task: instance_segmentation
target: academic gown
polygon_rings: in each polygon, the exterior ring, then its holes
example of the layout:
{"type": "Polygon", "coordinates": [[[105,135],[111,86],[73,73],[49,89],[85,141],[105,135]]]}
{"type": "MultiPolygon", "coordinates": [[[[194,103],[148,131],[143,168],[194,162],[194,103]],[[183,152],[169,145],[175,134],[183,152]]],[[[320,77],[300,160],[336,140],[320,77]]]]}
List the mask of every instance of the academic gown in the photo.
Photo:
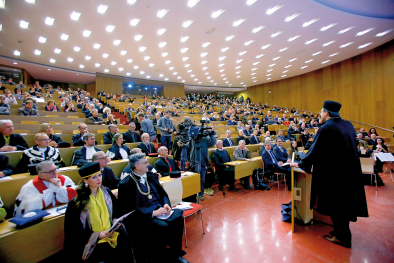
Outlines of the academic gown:
{"type": "Polygon", "coordinates": [[[311,147],[305,157],[299,164],[299,167],[309,174],[313,165],[310,208],[313,209],[317,204],[317,211],[322,214],[327,215],[340,215],[344,218],[354,222],[357,221],[357,217],[368,217],[368,211],[364,187],[362,180],[362,172],[355,139],[355,131],[353,125],[349,122],[338,117],[329,119],[319,130],[311,147]]]}

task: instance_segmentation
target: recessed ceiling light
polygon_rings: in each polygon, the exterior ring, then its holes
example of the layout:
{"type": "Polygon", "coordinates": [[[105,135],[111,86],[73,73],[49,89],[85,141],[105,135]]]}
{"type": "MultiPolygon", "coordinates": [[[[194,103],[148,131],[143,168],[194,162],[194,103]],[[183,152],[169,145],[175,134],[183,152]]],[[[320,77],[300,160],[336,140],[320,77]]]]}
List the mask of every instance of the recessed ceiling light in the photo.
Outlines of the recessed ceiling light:
{"type": "Polygon", "coordinates": [[[113,43],[115,45],[119,45],[121,42],[121,40],[114,40],[113,43]]]}
{"type": "Polygon", "coordinates": [[[269,37],[274,38],[284,32],[282,31],[278,31],[278,32],[271,34],[271,36],[269,37]]]}
{"type": "Polygon", "coordinates": [[[333,23],[331,24],[330,24],[326,26],[321,28],[320,31],[325,31],[334,26],[338,24],[337,23],[333,23]]]}
{"type": "Polygon", "coordinates": [[[226,64],[221,63],[223,64],[219,64],[219,67],[221,67],[225,65],[226,64]]]}
{"type": "MultiPolygon", "coordinates": [[[[191,74],[191,77],[195,77],[195,75],[193,74],[191,74]]],[[[198,79],[197,78],[197,80],[198,80],[198,79]]]]}
{"type": "Polygon", "coordinates": [[[187,4],[187,6],[191,8],[195,6],[200,0],[189,0],[187,4]]]}
{"type": "Polygon", "coordinates": [[[315,56],[322,53],[322,51],[318,51],[320,52],[313,53],[312,56],[315,56]]]}
{"type": "Polygon", "coordinates": [[[194,21],[192,20],[188,20],[182,23],[182,27],[186,28],[190,26],[194,21]]]}
{"type": "Polygon", "coordinates": [[[159,10],[157,13],[157,17],[161,18],[164,17],[169,10],[170,9],[161,9],[163,10],[159,10]]]}
{"type": "Polygon", "coordinates": [[[167,45],[167,42],[160,42],[158,46],[161,48],[167,45]]]}
{"type": "Polygon", "coordinates": [[[280,56],[274,58],[271,60],[275,60],[274,61],[280,58],[280,56]]]}
{"type": "Polygon", "coordinates": [[[127,0],[127,2],[129,5],[133,5],[138,1],[136,0],[127,0]]]}
{"type": "Polygon", "coordinates": [[[170,64],[172,62],[170,60],[166,60],[165,63],[166,64],[170,64]]]}
{"type": "Polygon", "coordinates": [[[220,9],[216,11],[211,14],[212,19],[213,18],[216,18],[222,14],[225,10],[226,9],[220,9]]]}
{"type": "Polygon", "coordinates": [[[356,34],[356,36],[360,36],[365,34],[375,29],[376,28],[371,28],[367,29],[363,31],[361,31],[356,34]]]}
{"type": "Polygon", "coordinates": [[[252,77],[252,79],[256,79],[258,77],[252,77]]]}
{"type": "Polygon", "coordinates": [[[134,40],[139,41],[142,39],[143,35],[139,34],[138,36],[137,34],[134,38],[134,40]]]}
{"type": "Polygon", "coordinates": [[[243,59],[238,59],[240,60],[236,60],[236,63],[239,63],[243,61],[243,59]]]}
{"type": "Polygon", "coordinates": [[[137,69],[140,67],[136,65],[132,68],[137,69]]]}
{"type": "Polygon", "coordinates": [[[139,20],[141,19],[135,18],[131,20],[130,23],[131,26],[135,26],[141,21],[139,20]]]}
{"type": "Polygon", "coordinates": [[[305,63],[309,63],[313,61],[315,59],[311,59],[304,62],[305,63]]]}
{"type": "Polygon", "coordinates": [[[325,43],[321,46],[325,47],[335,42],[336,41],[331,41],[329,42],[325,43]]]}
{"type": "Polygon", "coordinates": [[[286,73],[290,70],[286,70],[281,73],[286,73]]]}
{"type": "Polygon", "coordinates": [[[190,37],[189,36],[185,36],[183,37],[182,37],[180,41],[183,42],[187,41],[190,37]]]}
{"type": "Polygon", "coordinates": [[[160,77],[164,77],[164,74],[159,74],[160,77]]]}
{"type": "Polygon", "coordinates": [[[116,65],[118,63],[114,61],[113,62],[112,60],[111,65],[116,65]]]}
{"type": "Polygon", "coordinates": [[[359,46],[358,49],[361,49],[370,45],[374,43],[372,42],[370,42],[359,46]]]}
{"type": "Polygon", "coordinates": [[[127,51],[123,50],[119,53],[122,55],[126,55],[127,53],[127,51]]]}
{"type": "Polygon", "coordinates": [[[51,69],[46,69],[49,71],[51,71],[51,69]]]}
{"type": "Polygon", "coordinates": [[[219,70],[219,72],[224,72],[225,70],[226,69],[223,69],[219,70]]]}
{"type": "Polygon", "coordinates": [[[344,44],[339,47],[342,48],[343,48],[348,46],[354,43],[355,42],[351,42],[344,44]]]}
{"type": "Polygon", "coordinates": [[[101,45],[97,43],[92,46],[96,49],[98,49],[102,46],[101,45]]]}
{"type": "Polygon", "coordinates": [[[251,71],[254,71],[258,69],[259,68],[252,68],[251,71]]]}
{"type": "Polygon", "coordinates": [[[70,16],[71,19],[75,21],[79,21],[78,20],[80,17],[81,13],[73,11],[70,16]]]}
{"type": "Polygon", "coordinates": [[[144,56],[144,60],[149,60],[150,58],[150,56],[144,56]]]}
{"type": "Polygon", "coordinates": [[[233,22],[232,26],[233,24],[233,27],[236,27],[243,23],[243,22],[247,20],[245,19],[240,19],[238,20],[234,22],[233,22]]]}
{"type": "Polygon", "coordinates": [[[219,57],[219,59],[220,61],[225,59],[226,57],[227,56],[223,56],[219,57]]]}
{"type": "Polygon", "coordinates": [[[108,58],[109,54],[105,53],[101,56],[103,56],[103,58],[108,58]]]}
{"type": "Polygon", "coordinates": [[[383,32],[376,34],[375,38],[376,37],[380,37],[383,36],[392,31],[394,30],[392,29],[388,30],[387,30],[383,32]]]}
{"type": "Polygon", "coordinates": [[[98,13],[103,14],[106,12],[109,6],[108,5],[104,5],[102,4],[98,6],[97,11],[98,13]]]}
{"type": "Polygon", "coordinates": [[[337,34],[342,34],[354,28],[354,25],[353,27],[349,27],[345,29],[339,31],[337,34]]]}
{"type": "Polygon", "coordinates": [[[254,42],[254,40],[250,40],[246,42],[245,41],[244,45],[247,46],[254,42]]]}
{"type": "Polygon", "coordinates": [[[33,4],[35,3],[35,0],[24,0],[28,3],[33,4]]]}
{"type": "Polygon", "coordinates": [[[132,74],[128,72],[127,71],[126,75],[129,76],[132,74]]]}
{"type": "Polygon", "coordinates": [[[170,67],[169,70],[173,70],[174,68],[175,67],[170,67]]]}
{"type": "Polygon", "coordinates": [[[165,78],[165,81],[168,81],[169,79],[170,78],[165,78]]]}
{"type": "Polygon", "coordinates": [[[95,63],[95,67],[100,67],[100,64],[99,63],[95,63]]]}
{"type": "Polygon", "coordinates": [[[61,53],[61,49],[55,48],[54,52],[58,54],[61,53]]]}
{"type": "Polygon", "coordinates": [[[247,0],[245,4],[249,6],[255,3],[257,0],[247,0]]]}
{"type": "Polygon", "coordinates": [[[307,68],[309,66],[304,66],[299,69],[302,69],[307,68]]]}
{"type": "Polygon", "coordinates": [[[261,62],[255,62],[251,65],[256,65],[260,63],[261,62]]]}
{"type": "Polygon", "coordinates": [[[20,20],[20,27],[26,29],[28,28],[29,24],[29,22],[22,20],[20,20]]]}
{"type": "Polygon", "coordinates": [[[297,36],[292,37],[287,40],[289,42],[291,42],[300,37],[300,35],[295,35],[297,36]]]}
{"type": "Polygon", "coordinates": [[[327,60],[325,61],[324,61],[320,64],[324,64],[330,62],[332,60],[327,60]]]}
{"type": "Polygon", "coordinates": [[[68,40],[69,36],[70,35],[64,34],[62,34],[61,37],[62,40],[68,40]]]}
{"type": "Polygon", "coordinates": [[[46,17],[45,22],[45,24],[52,26],[54,24],[54,20],[56,19],[50,17],[46,17]]]}
{"type": "Polygon", "coordinates": [[[92,31],[86,30],[83,31],[83,36],[88,37],[90,36],[91,32],[92,31]]]}
{"type": "Polygon", "coordinates": [[[90,60],[92,58],[89,56],[85,56],[86,61],[87,60],[90,60]]]}
{"type": "Polygon", "coordinates": [[[208,76],[207,79],[211,79],[211,76],[208,76]]]}
{"type": "Polygon", "coordinates": [[[292,15],[287,17],[286,17],[284,21],[287,22],[289,22],[294,19],[300,15],[302,14],[300,13],[296,13],[292,15]]]}
{"type": "Polygon", "coordinates": [[[198,84],[201,84],[203,82],[198,82],[198,84]]]}
{"type": "Polygon", "coordinates": [[[50,61],[50,63],[55,63],[56,61],[56,60],[52,58],[48,61],[50,61]]]}
{"type": "Polygon", "coordinates": [[[125,69],[121,67],[120,66],[119,71],[123,71],[125,69]]]}
{"type": "Polygon", "coordinates": [[[267,15],[271,15],[272,14],[278,10],[285,5],[279,4],[281,5],[274,6],[274,7],[267,10],[266,13],[267,15]]]}
{"type": "Polygon", "coordinates": [[[288,49],[288,47],[287,47],[280,49],[279,52],[282,52],[288,49]]]}
{"type": "Polygon", "coordinates": [[[265,76],[271,76],[273,74],[268,74],[265,76]]]}
{"type": "Polygon", "coordinates": [[[227,74],[221,74],[221,77],[223,77],[227,74]]]}
{"type": "Polygon", "coordinates": [[[288,75],[283,75],[280,77],[286,77],[288,75]]]}
{"type": "Polygon", "coordinates": [[[269,69],[269,70],[266,71],[269,72],[273,71],[273,69],[269,69]]]}
{"type": "Polygon", "coordinates": [[[259,54],[261,55],[257,55],[256,58],[260,58],[265,55],[263,54],[259,54]]]}
{"type": "Polygon", "coordinates": [[[242,51],[244,52],[240,52],[239,55],[240,56],[241,56],[247,53],[247,51],[242,51]]]}
{"type": "Polygon", "coordinates": [[[79,68],[84,68],[85,66],[81,64],[80,63],[79,68]]]}
{"type": "Polygon", "coordinates": [[[224,52],[228,50],[230,48],[228,47],[224,47],[226,48],[222,48],[221,51],[222,52],[224,52]]]}
{"type": "Polygon", "coordinates": [[[76,46],[72,49],[74,49],[74,51],[79,52],[81,49],[81,47],[76,46]]]}
{"type": "Polygon", "coordinates": [[[73,62],[73,58],[69,57],[67,59],[68,62],[73,62]]]}
{"type": "Polygon", "coordinates": [[[3,9],[5,8],[5,0],[0,0],[0,8],[3,9]]]}
{"type": "Polygon", "coordinates": [[[271,44],[269,44],[262,46],[261,49],[265,49],[271,46],[271,44]]]}
{"type": "Polygon", "coordinates": [[[235,69],[238,69],[242,67],[243,66],[236,66],[235,69]]]}
{"type": "Polygon", "coordinates": [[[202,64],[206,64],[208,61],[205,60],[200,63],[202,64]]]}
{"type": "Polygon", "coordinates": [[[270,64],[269,67],[272,67],[276,65],[277,64],[270,64]]]}
{"type": "Polygon", "coordinates": [[[146,47],[142,46],[140,48],[139,46],[139,51],[142,52],[146,50],[146,47]]]}
{"type": "Polygon", "coordinates": [[[41,43],[45,43],[47,39],[47,38],[40,36],[39,39],[40,44],[41,43]]]}
{"type": "Polygon", "coordinates": [[[188,57],[184,57],[183,56],[182,61],[186,61],[190,58],[188,57]]]}
{"type": "Polygon", "coordinates": [[[190,48],[183,48],[182,47],[181,52],[184,53],[190,48]]]}
{"type": "Polygon", "coordinates": [[[235,35],[231,35],[227,37],[224,39],[227,41],[229,41],[235,37],[235,35]]]}
{"type": "MultiPolygon", "coordinates": [[[[148,79],[152,77],[148,75],[145,77],[148,78],[148,79]]],[[[145,89],[146,89],[146,88],[145,87],[145,89]]]]}
{"type": "Polygon", "coordinates": [[[179,73],[177,72],[173,72],[173,75],[177,75],[179,73]]]}
{"type": "Polygon", "coordinates": [[[252,81],[255,82],[257,82],[257,80],[252,81]]]}
{"type": "Polygon", "coordinates": [[[158,30],[157,33],[159,35],[163,35],[166,31],[168,29],[162,28],[158,30]]]}
{"type": "Polygon", "coordinates": [[[334,54],[329,55],[329,57],[332,57],[340,53],[338,52],[336,53],[332,53],[334,54]]]}
{"type": "Polygon", "coordinates": [[[296,58],[292,58],[294,59],[289,60],[289,62],[292,62],[298,59],[296,58]]]}
{"type": "Polygon", "coordinates": [[[210,45],[212,43],[210,42],[206,42],[202,44],[203,49],[204,48],[210,45]]]}
{"type": "Polygon", "coordinates": [[[320,19],[313,19],[309,21],[304,23],[302,26],[302,27],[306,27],[310,25],[319,20],[320,19]]]}
{"type": "Polygon", "coordinates": [[[144,71],[140,71],[140,74],[144,74],[145,72],[144,71]]]}
{"type": "Polygon", "coordinates": [[[41,53],[41,51],[36,49],[34,52],[35,55],[40,55],[41,53]]]}
{"type": "Polygon", "coordinates": [[[133,60],[134,59],[127,59],[127,63],[131,63],[133,60]]]}
{"type": "Polygon", "coordinates": [[[252,33],[256,33],[260,31],[262,29],[266,27],[264,26],[260,26],[258,27],[253,29],[252,32],[252,33]]]}
{"type": "Polygon", "coordinates": [[[108,69],[104,69],[104,72],[107,73],[110,71],[108,69]]]}
{"type": "Polygon", "coordinates": [[[305,42],[305,45],[308,45],[316,41],[317,39],[318,41],[318,38],[314,38],[314,39],[309,40],[305,42]]]}
{"type": "Polygon", "coordinates": [[[209,53],[205,52],[204,53],[200,53],[202,54],[199,56],[204,57],[209,53]]]}
{"type": "Polygon", "coordinates": [[[201,69],[205,70],[209,68],[208,67],[204,67],[201,69]]]}
{"type": "Polygon", "coordinates": [[[163,52],[162,55],[162,57],[166,57],[169,53],[167,52],[163,52]]]}

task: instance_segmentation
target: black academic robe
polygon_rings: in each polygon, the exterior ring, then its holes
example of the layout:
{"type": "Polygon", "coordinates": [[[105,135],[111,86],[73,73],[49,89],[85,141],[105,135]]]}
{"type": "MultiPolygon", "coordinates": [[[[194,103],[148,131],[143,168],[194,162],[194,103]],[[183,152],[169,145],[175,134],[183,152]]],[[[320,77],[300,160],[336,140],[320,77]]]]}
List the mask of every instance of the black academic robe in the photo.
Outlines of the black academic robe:
{"type": "Polygon", "coordinates": [[[120,182],[120,179],[116,177],[112,169],[108,167],[104,167],[102,170],[102,185],[110,189],[111,190],[117,189],[120,182]]]}
{"type": "Polygon", "coordinates": [[[129,129],[127,132],[123,133],[123,138],[125,143],[130,143],[141,142],[140,137],[138,133],[134,131],[135,132],[131,132],[129,129]]]}
{"type": "Polygon", "coordinates": [[[0,171],[4,173],[4,176],[8,176],[12,175],[13,171],[13,170],[10,164],[9,163],[9,159],[6,155],[0,154],[0,171]]]}
{"type": "Polygon", "coordinates": [[[113,140],[112,142],[113,136],[116,134],[113,134],[109,131],[103,134],[103,143],[106,144],[112,144],[113,140]]]}
{"type": "MultiPolygon", "coordinates": [[[[26,142],[22,136],[18,134],[11,134],[10,136],[9,145],[17,148],[18,151],[25,150],[29,148],[26,142]]],[[[1,133],[0,136],[0,148],[4,146],[5,144],[5,139],[3,135],[1,133]]]]}
{"type": "Polygon", "coordinates": [[[155,170],[163,176],[169,176],[169,166],[170,165],[173,172],[175,171],[179,171],[179,167],[176,165],[174,160],[170,158],[167,158],[169,163],[169,164],[161,157],[154,163],[154,166],[155,170]]]}
{"type": "Polygon", "coordinates": [[[322,214],[327,215],[340,215],[345,219],[351,221],[357,221],[357,217],[368,217],[368,211],[364,187],[362,180],[362,176],[361,166],[355,141],[355,131],[353,125],[348,121],[343,120],[339,117],[329,119],[319,130],[315,139],[304,159],[299,163],[299,167],[309,174],[313,166],[311,194],[311,201],[310,206],[312,210],[317,204],[317,211],[322,214]]]}
{"type": "MultiPolygon", "coordinates": [[[[75,151],[73,155],[72,161],[72,165],[82,166],[88,162],[88,160],[86,160],[86,147],[81,147],[81,148],[75,151]]],[[[94,147],[94,148],[96,152],[101,151],[102,151],[101,149],[94,147]]]]}
{"type": "Polygon", "coordinates": [[[147,157],[149,154],[150,153],[157,153],[156,149],[155,149],[153,144],[151,143],[149,144],[149,148],[147,147],[145,143],[140,143],[137,147],[141,149],[142,153],[144,153],[147,157]]]}
{"type": "MultiPolygon", "coordinates": [[[[111,159],[112,160],[122,160],[123,158],[121,154],[120,153],[120,147],[116,144],[112,146],[107,150],[112,154],[108,155],[111,159]]],[[[126,151],[126,152],[129,157],[131,152],[130,149],[126,145],[122,144],[122,149],[126,151]]]]}
{"type": "Polygon", "coordinates": [[[84,144],[83,135],[81,133],[77,133],[79,134],[76,134],[72,136],[72,140],[73,146],[83,146],[84,144]]]}

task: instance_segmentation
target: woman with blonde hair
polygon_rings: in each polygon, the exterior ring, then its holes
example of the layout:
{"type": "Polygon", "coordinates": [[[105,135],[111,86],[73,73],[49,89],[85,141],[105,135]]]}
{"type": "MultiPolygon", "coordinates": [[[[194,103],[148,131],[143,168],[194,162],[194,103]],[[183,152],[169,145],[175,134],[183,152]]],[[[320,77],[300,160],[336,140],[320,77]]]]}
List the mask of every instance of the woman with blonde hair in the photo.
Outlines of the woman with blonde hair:
{"type": "Polygon", "coordinates": [[[109,107],[105,107],[103,110],[102,118],[105,119],[106,119],[109,114],[111,114],[111,109],[109,107]]]}
{"type": "Polygon", "coordinates": [[[128,159],[128,157],[131,153],[130,149],[124,144],[123,135],[119,133],[116,133],[113,138],[113,142],[112,146],[108,149],[106,154],[111,160],[115,160],[128,159]]]}
{"type": "Polygon", "coordinates": [[[58,136],[54,134],[53,133],[53,128],[51,124],[47,123],[44,123],[39,126],[38,133],[44,133],[48,135],[49,139],[49,146],[54,147],[58,147],[59,143],[62,143],[62,139],[58,136]]]}
{"type": "Polygon", "coordinates": [[[115,121],[113,114],[108,114],[107,118],[106,119],[106,124],[108,125],[113,124],[117,125],[118,124],[116,119],[115,121]]]}

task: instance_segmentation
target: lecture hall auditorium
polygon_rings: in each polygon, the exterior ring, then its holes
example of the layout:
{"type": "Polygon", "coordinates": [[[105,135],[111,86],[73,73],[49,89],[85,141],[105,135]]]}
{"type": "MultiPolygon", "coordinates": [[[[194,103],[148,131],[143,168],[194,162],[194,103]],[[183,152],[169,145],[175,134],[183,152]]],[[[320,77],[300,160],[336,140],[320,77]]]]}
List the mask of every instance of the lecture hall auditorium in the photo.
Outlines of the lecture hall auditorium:
{"type": "MultiPolygon", "coordinates": [[[[224,147],[232,160],[226,164],[234,169],[235,189],[215,178],[204,182],[200,174],[191,172],[178,179],[163,177],[159,179],[161,185],[171,198],[192,202],[199,210],[190,216],[184,210],[183,258],[190,262],[256,263],[261,262],[394,262],[394,226],[390,222],[393,217],[394,170],[392,162],[382,162],[377,156],[378,152],[393,155],[394,151],[394,104],[394,6],[391,0],[350,0],[341,2],[333,0],[264,1],[260,0],[170,0],[154,1],[138,0],[98,1],[0,0],[0,98],[0,143],[0,159],[9,161],[0,165],[0,262],[64,262],[65,214],[55,212],[27,226],[21,227],[11,222],[21,188],[37,176],[20,165],[25,149],[35,147],[42,124],[48,124],[59,142],[50,142],[59,153],[62,163],[58,173],[67,176],[77,185],[82,181],[73,154],[84,146],[73,144],[73,136],[80,134],[82,124],[94,135],[97,148],[109,156],[111,144],[105,142],[112,123],[116,123],[116,133],[128,133],[131,121],[136,124],[137,138],[142,136],[140,121],[145,118],[153,121],[156,138],[152,143],[156,151],[162,146],[157,121],[169,110],[175,128],[188,116],[196,125],[204,118],[215,133],[215,141],[229,139],[235,147],[224,147]],[[261,157],[265,141],[278,139],[283,134],[283,147],[289,152],[307,153],[319,128],[324,125],[320,119],[322,105],[327,99],[342,103],[341,117],[353,124],[363,173],[359,179],[363,182],[367,201],[369,217],[359,217],[357,222],[351,222],[352,246],[348,248],[328,242],[323,236],[334,230],[329,217],[309,208],[312,175],[293,168],[290,180],[279,174],[264,179],[270,190],[257,189],[252,178],[258,168],[265,168],[261,157]],[[233,160],[242,131],[257,129],[259,143],[246,145],[253,161],[233,160]],[[4,120],[12,120],[14,134],[22,135],[27,147],[11,147],[2,125],[4,120]],[[281,206],[293,201],[292,222],[284,221],[281,206]],[[96,125],[91,116],[95,109],[104,124],[96,125]],[[203,198],[199,197],[202,183],[205,188],[203,198]],[[27,110],[25,104],[33,104],[33,110],[27,110]],[[53,103],[59,110],[49,111],[53,103]],[[250,190],[245,185],[245,180],[250,180],[250,190]],[[33,112],[35,116],[26,116],[26,112],[33,112]],[[293,122],[298,132],[293,133],[293,122]],[[303,125],[310,128],[307,134],[303,125]]],[[[119,179],[129,163],[128,158],[108,161],[108,166],[119,179]]],[[[180,139],[178,134],[171,134],[169,157],[179,161],[176,149],[180,139]]],[[[212,159],[217,146],[208,147],[209,164],[217,171],[212,159]]],[[[141,143],[136,141],[122,144],[133,151],[141,143]]],[[[148,164],[154,167],[160,156],[148,156],[148,164]]],[[[331,187],[334,196],[337,188],[334,183],[331,187]]],[[[249,134],[243,138],[250,140],[253,135],[249,134]]]]}

